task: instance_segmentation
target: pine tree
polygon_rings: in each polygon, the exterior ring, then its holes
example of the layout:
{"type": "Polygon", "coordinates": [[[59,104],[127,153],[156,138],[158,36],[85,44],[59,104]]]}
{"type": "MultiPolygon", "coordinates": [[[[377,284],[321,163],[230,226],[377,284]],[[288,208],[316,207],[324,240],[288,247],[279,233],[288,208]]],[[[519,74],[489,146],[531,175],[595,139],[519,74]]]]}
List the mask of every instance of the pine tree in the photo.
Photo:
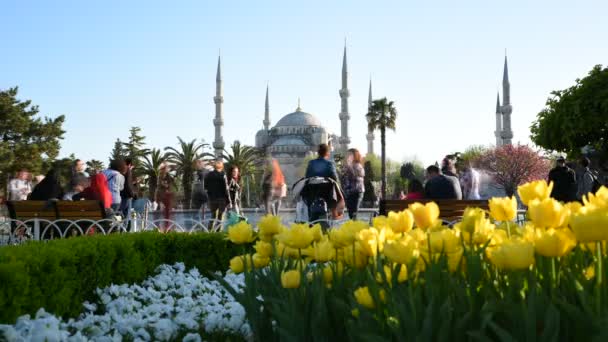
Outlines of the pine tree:
{"type": "Polygon", "coordinates": [[[114,147],[112,151],[110,156],[109,161],[112,162],[112,160],[124,159],[125,157],[124,143],[119,139],[117,138],[115,142],[114,147]]]}
{"type": "Polygon", "coordinates": [[[103,162],[98,160],[92,159],[86,162],[87,169],[87,172],[91,175],[93,175],[103,170],[104,168],[103,162]]]}
{"type": "Polygon", "coordinates": [[[145,136],[141,135],[141,127],[131,127],[128,142],[123,143],[123,150],[126,158],[131,158],[135,170],[139,170],[141,166],[143,157],[150,153],[150,149],[144,148],[145,144],[145,136]]]}

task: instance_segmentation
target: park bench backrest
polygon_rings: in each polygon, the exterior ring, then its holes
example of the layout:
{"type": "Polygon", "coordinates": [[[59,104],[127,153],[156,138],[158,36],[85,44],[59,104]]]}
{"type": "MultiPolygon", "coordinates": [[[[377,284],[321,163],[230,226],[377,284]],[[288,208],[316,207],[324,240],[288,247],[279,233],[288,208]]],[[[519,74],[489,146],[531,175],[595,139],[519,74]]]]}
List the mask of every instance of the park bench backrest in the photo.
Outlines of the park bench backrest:
{"type": "Polygon", "coordinates": [[[9,212],[11,218],[15,220],[24,221],[32,219],[40,219],[52,221],[57,218],[56,206],[52,202],[42,201],[8,201],[7,205],[9,212]]]}
{"type": "MultiPolygon", "coordinates": [[[[440,218],[450,220],[456,219],[462,217],[464,210],[468,207],[477,207],[485,210],[489,210],[488,201],[486,200],[434,200],[435,203],[439,206],[440,212],[440,218]]],[[[386,215],[391,211],[401,211],[409,207],[410,204],[418,202],[424,204],[433,200],[425,199],[420,200],[384,200],[380,202],[380,215],[386,215]]]]}
{"type": "Polygon", "coordinates": [[[56,206],[58,215],[57,219],[78,220],[88,219],[96,221],[104,219],[105,211],[100,201],[92,200],[84,200],[82,201],[60,201],[56,202],[56,206]]]}

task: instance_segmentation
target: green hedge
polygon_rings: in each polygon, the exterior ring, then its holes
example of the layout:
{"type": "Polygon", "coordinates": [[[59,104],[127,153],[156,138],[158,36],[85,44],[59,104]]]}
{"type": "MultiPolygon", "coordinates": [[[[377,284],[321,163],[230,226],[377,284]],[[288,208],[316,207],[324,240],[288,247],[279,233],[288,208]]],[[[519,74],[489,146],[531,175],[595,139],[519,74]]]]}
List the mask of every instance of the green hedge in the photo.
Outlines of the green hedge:
{"type": "Polygon", "coordinates": [[[18,246],[9,246],[0,248],[0,322],[13,324],[17,317],[26,313],[33,314],[41,307],[57,315],[65,317],[75,317],[79,315],[84,301],[95,299],[95,289],[113,284],[140,282],[152,274],[157,266],[167,263],[184,262],[187,267],[197,267],[201,272],[208,271],[227,270],[230,258],[241,253],[241,247],[229,243],[223,234],[213,233],[188,234],[178,233],[163,234],[152,232],[147,233],[102,235],[56,240],[45,242],[33,242],[18,246]]]}

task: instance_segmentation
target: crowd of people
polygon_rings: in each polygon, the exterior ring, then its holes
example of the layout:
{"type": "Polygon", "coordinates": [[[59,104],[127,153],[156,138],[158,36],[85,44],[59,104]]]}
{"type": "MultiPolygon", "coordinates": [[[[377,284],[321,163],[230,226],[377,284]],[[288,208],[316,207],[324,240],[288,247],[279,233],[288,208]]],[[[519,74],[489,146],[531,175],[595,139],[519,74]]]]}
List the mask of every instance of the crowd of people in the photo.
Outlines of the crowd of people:
{"type": "MultiPolygon", "coordinates": [[[[133,164],[131,159],[112,160],[108,168],[89,175],[85,170],[85,163],[80,160],[74,161],[69,182],[64,187],[60,181],[59,170],[53,168],[43,177],[36,179],[36,185],[27,170],[21,170],[8,184],[9,200],[99,200],[108,214],[128,217],[135,199],[145,200],[138,189],[138,180],[133,177],[133,164]]],[[[307,211],[324,210],[333,217],[340,217],[345,210],[350,219],[356,219],[365,191],[365,170],[361,153],[356,149],[349,149],[338,170],[332,157],[330,145],[320,144],[316,158],[309,161],[304,178],[323,178],[329,181],[324,194],[317,196],[323,198],[321,202],[309,201],[307,211]]],[[[192,193],[192,207],[202,211],[202,218],[209,209],[211,218],[222,219],[225,214],[241,216],[241,170],[235,166],[226,171],[222,160],[209,161],[197,160],[195,164],[196,173],[192,193]]],[[[408,179],[407,193],[401,192],[399,199],[410,200],[431,199],[480,200],[480,173],[469,164],[457,164],[453,156],[446,156],[440,165],[431,165],[426,168],[424,184],[417,178],[408,179]]],[[[566,162],[565,158],[561,157],[556,160],[556,166],[549,172],[548,181],[553,183],[552,197],[563,202],[580,200],[587,193],[596,191],[600,186],[597,174],[591,170],[589,158],[582,158],[578,165],[566,162]]],[[[268,157],[261,180],[262,195],[266,213],[275,215],[279,213],[282,202],[287,196],[288,186],[278,161],[268,157]]],[[[154,209],[160,209],[165,219],[170,220],[175,203],[175,176],[171,175],[172,166],[163,162],[159,169],[156,189],[151,199],[154,209]]]]}

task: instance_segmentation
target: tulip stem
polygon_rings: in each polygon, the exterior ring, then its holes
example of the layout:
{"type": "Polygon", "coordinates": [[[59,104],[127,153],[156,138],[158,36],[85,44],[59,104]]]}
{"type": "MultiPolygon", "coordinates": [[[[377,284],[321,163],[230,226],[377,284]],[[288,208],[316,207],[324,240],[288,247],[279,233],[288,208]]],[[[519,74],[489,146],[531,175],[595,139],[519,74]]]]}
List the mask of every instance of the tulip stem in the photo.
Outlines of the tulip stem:
{"type": "Polygon", "coordinates": [[[509,239],[511,238],[511,234],[509,221],[505,221],[507,228],[507,234],[509,239]]]}

